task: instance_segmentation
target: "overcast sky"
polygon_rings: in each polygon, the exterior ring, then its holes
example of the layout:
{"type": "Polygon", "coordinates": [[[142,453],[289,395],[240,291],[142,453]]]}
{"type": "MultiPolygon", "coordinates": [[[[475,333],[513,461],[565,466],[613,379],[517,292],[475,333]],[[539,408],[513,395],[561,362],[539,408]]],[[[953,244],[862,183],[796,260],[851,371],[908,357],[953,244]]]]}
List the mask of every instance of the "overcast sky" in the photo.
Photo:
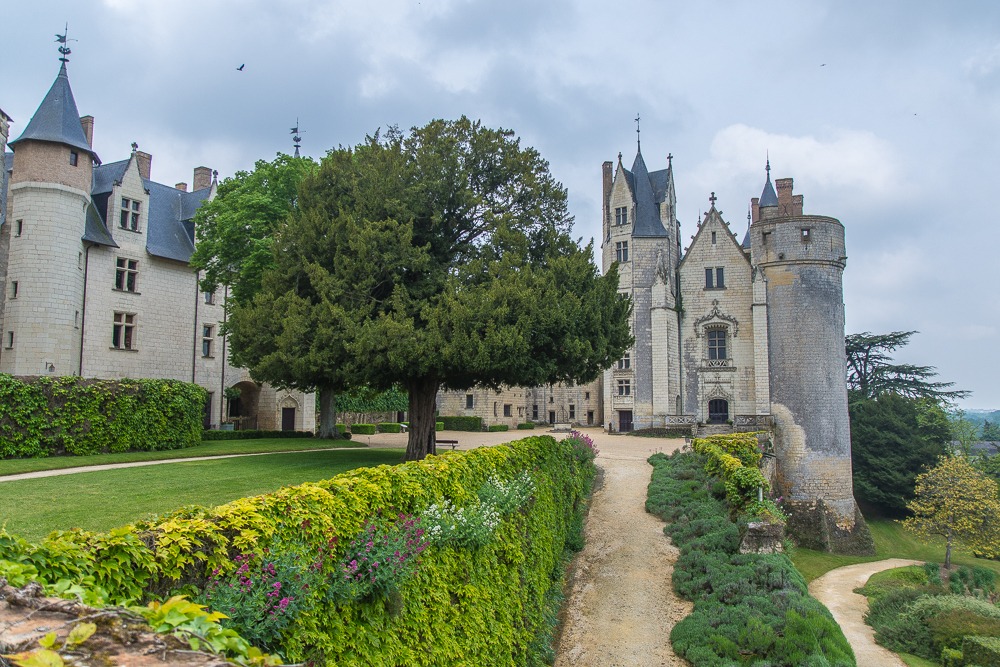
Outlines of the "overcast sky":
{"type": "Polygon", "coordinates": [[[641,116],[642,151],[649,170],[661,169],[672,152],[685,246],[713,190],[724,217],[742,240],[749,198],[761,195],[767,153],[776,178],[793,177],[807,213],[834,216],[846,226],[849,258],[844,280],[848,332],[920,331],[897,359],[936,366],[942,379],[974,392],[965,408],[1000,408],[1000,236],[997,215],[1000,167],[1000,3],[990,0],[951,3],[910,0],[767,1],[587,0],[285,0],[14,0],[4,5],[0,66],[0,108],[14,118],[10,139],[20,135],[59,70],[54,36],[68,21],[72,51],[69,74],[80,113],[95,115],[95,150],[106,163],[128,157],[131,141],[153,155],[152,178],[163,183],[191,182],[194,166],[209,165],[225,177],[292,148],[288,130],[298,121],[303,131],[303,152],[319,158],[332,146],[357,144],[379,127],[408,127],[463,114],[513,130],[549,160],[553,174],[568,188],[577,237],[600,237],[601,163],[622,153],[627,167],[636,153],[636,115],[641,116]]]}

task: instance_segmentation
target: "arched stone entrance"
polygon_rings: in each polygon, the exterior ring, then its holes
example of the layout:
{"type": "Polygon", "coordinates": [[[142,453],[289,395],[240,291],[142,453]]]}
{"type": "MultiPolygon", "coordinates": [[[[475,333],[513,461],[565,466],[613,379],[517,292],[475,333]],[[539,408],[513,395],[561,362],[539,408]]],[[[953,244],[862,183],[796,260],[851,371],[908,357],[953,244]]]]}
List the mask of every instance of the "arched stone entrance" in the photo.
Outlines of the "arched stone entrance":
{"type": "Polygon", "coordinates": [[[228,422],[233,424],[235,430],[250,430],[258,428],[258,406],[260,387],[252,381],[242,381],[226,390],[228,422]],[[237,390],[239,395],[234,395],[237,390]]]}

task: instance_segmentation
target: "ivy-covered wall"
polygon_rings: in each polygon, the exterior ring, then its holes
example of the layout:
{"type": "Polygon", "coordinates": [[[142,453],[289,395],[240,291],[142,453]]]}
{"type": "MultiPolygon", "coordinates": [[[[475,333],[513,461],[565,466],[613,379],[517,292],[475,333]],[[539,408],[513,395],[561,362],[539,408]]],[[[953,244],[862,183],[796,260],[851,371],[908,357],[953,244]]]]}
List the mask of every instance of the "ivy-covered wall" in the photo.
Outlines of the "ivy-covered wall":
{"type": "Polygon", "coordinates": [[[20,378],[0,373],[0,458],[20,458],[62,455],[89,455],[97,453],[175,449],[194,445],[201,441],[203,412],[207,394],[199,385],[177,381],[145,379],[97,380],[74,377],[43,377],[20,378]]]}
{"type": "Polygon", "coordinates": [[[65,580],[104,590],[111,601],[164,597],[179,590],[197,595],[209,580],[237,571],[247,554],[290,552],[324,555],[315,563],[328,584],[312,587],[293,622],[282,630],[278,648],[287,661],[334,665],[485,665],[518,667],[537,663],[537,641],[552,612],[552,593],[560,588],[565,548],[581,518],[594,474],[593,450],[543,435],[495,447],[428,457],[423,461],[356,470],[321,482],[285,488],[271,494],[239,500],[213,509],[188,508],[160,518],[102,534],[74,531],[54,534],[36,546],[0,533],[0,576],[35,578],[49,585],[65,580]],[[474,508],[485,485],[501,486],[530,477],[531,499],[500,517],[490,528],[493,537],[470,544],[434,541],[420,554],[418,567],[398,585],[398,595],[348,599],[329,595],[331,580],[342,575],[344,559],[367,527],[384,517],[429,515],[432,507],[474,508]]]}

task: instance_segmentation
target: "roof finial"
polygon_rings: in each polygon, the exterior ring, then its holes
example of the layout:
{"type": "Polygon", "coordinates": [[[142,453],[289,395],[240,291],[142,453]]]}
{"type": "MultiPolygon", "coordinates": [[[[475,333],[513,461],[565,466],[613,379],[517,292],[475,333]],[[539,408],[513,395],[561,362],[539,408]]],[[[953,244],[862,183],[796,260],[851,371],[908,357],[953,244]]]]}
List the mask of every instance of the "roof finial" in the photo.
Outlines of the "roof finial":
{"type": "Polygon", "coordinates": [[[667,159],[668,161],[668,169],[673,167],[672,166],[672,160],[673,156],[672,153],[668,153],[667,159]]]}
{"type": "Polygon", "coordinates": [[[65,23],[64,34],[55,34],[56,42],[60,44],[57,51],[62,55],[59,59],[64,65],[68,60],[68,56],[72,52],[68,45],[68,41],[78,41],[75,39],[68,39],[68,23],[65,23]]]}
{"type": "Polygon", "coordinates": [[[770,169],[769,158],[769,152],[770,151],[766,152],[766,167],[767,177],[769,180],[769,175],[771,168],[770,169]]]}
{"type": "Polygon", "coordinates": [[[717,198],[714,191],[712,191],[710,196],[709,199],[711,206],[714,210],[715,207],[715,203],[717,200],[717,198]]]}
{"type": "Polygon", "coordinates": [[[134,154],[137,152],[138,146],[137,142],[133,141],[131,144],[132,153],[134,154]]]}
{"type": "Polygon", "coordinates": [[[641,152],[640,129],[639,123],[640,121],[640,117],[638,113],[635,119],[637,127],[636,131],[637,133],[637,152],[641,152]]]}
{"type": "Polygon", "coordinates": [[[302,139],[300,135],[303,131],[300,132],[299,125],[299,120],[297,117],[295,127],[291,128],[290,132],[292,136],[294,149],[294,157],[300,157],[299,151],[301,139],[302,139]]]}
{"type": "Polygon", "coordinates": [[[218,175],[218,170],[213,169],[212,173],[213,179],[213,183],[217,183],[218,175]]]}

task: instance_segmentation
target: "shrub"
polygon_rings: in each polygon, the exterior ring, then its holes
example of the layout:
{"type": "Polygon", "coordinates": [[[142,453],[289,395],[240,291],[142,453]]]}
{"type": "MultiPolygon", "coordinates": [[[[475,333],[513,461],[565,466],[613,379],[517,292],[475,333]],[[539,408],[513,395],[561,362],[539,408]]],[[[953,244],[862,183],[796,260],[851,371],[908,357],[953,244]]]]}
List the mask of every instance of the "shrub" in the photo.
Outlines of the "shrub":
{"type": "Polygon", "coordinates": [[[313,437],[313,433],[308,431],[293,431],[289,430],[277,431],[255,430],[207,430],[202,432],[202,441],[214,441],[270,438],[309,438],[313,437]]]}
{"type": "Polygon", "coordinates": [[[352,434],[357,435],[374,435],[376,432],[376,424],[351,424],[351,430],[352,434]]]}
{"type": "Polygon", "coordinates": [[[675,425],[677,426],[657,427],[653,427],[640,429],[636,429],[626,434],[631,436],[648,437],[678,438],[691,437],[693,429],[691,425],[675,425]]]}
{"type": "Polygon", "coordinates": [[[528,422],[524,423],[519,423],[516,428],[519,430],[532,430],[535,428],[535,424],[532,422],[528,422]]]}
{"type": "Polygon", "coordinates": [[[382,422],[377,424],[377,428],[378,432],[383,433],[400,433],[402,429],[401,424],[394,422],[382,422]]]}
{"type": "Polygon", "coordinates": [[[460,431],[483,431],[482,418],[474,416],[442,416],[438,418],[444,426],[441,430],[460,431]]]}
{"type": "Polygon", "coordinates": [[[295,619],[279,633],[280,650],[287,661],[321,664],[451,664],[457,660],[469,664],[541,665],[545,646],[537,638],[551,631],[552,603],[562,582],[565,551],[578,524],[594,474],[593,466],[580,463],[571,443],[542,435],[503,445],[396,465],[358,469],[327,480],[302,485],[208,509],[191,507],[103,534],[76,530],[53,534],[36,546],[0,533],[0,571],[19,567],[20,575],[50,587],[58,582],[98,590],[111,602],[167,597],[173,590],[201,591],[212,578],[228,578],[237,568],[231,556],[245,553],[263,559],[265,546],[273,553],[288,551],[322,555],[319,571],[326,580],[334,575],[353,544],[379,516],[422,515],[430,505],[447,500],[458,509],[481,501],[479,493],[492,477],[509,486],[525,471],[532,481],[531,499],[500,519],[489,542],[472,550],[451,544],[431,545],[420,555],[418,568],[400,582],[397,597],[356,600],[332,599],[321,585],[310,594],[295,619]]]}
{"type": "Polygon", "coordinates": [[[19,378],[0,373],[0,459],[175,449],[197,445],[201,440],[203,411],[207,394],[199,385],[172,380],[135,379],[105,380],[84,379],[76,376],[19,378]]]}
{"type": "Polygon", "coordinates": [[[435,431],[439,432],[445,430],[445,423],[441,421],[436,421],[435,424],[435,431]]]}
{"type": "MultiPolygon", "coordinates": [[[[673,571],[673,585],[678,594],[695,602],[693,612],[673,627],[670,638],[675,652],[695,667],[726,667],[751,664],[772,667],[793,667],[806,666],[847,667],[855,665],[853,654],[839,627],[824,607],[809,595],[805,582],[785,555],[739,554],[739,527],[729,519],[730,507],[712,494],[712,481],[706,470],[708,456],[692,453],[676,453],[670,457],[659,453],[650,458],[654,469],[647,496],[647,510],[669,522],[664,530],[681,552],[673,571]]],[[[717,464],[743,467],[738,456],[720,448],[717,464]],[[723,454],[733,461],[722,460],[723,454]]]]}
{"type": "MultiPolygon", "coordinates": [[[[706,456],[706,469],[709,474],[717,476],[724,482],[727,500],[736,512],[743,511],[748,504],[756,499],[759,488],[766,492],[771,487],[758,466],[762,456],[756,433],[738,433],[736,434],[711,436],[707,438],[696,438],[692,444],[694,451],[706,456]]],[[[767,508],[772,519],[780,521],[779,513],[774,513],[767,508]]]]}
{"type": "Polygon", "coordinates": [[[982,667],[988,667],[1000,665],[1000,638],[990,637],[981,637],[971,636],[964,639],[962,649],[964,664],[969,666],[978,665],[982,667]]]}
{"type": "Polygon", "coordinates": [[[488,427],[488,432],[504,432],[508,431],[508,425],[504,424],[493,424],[488,427]]]}

